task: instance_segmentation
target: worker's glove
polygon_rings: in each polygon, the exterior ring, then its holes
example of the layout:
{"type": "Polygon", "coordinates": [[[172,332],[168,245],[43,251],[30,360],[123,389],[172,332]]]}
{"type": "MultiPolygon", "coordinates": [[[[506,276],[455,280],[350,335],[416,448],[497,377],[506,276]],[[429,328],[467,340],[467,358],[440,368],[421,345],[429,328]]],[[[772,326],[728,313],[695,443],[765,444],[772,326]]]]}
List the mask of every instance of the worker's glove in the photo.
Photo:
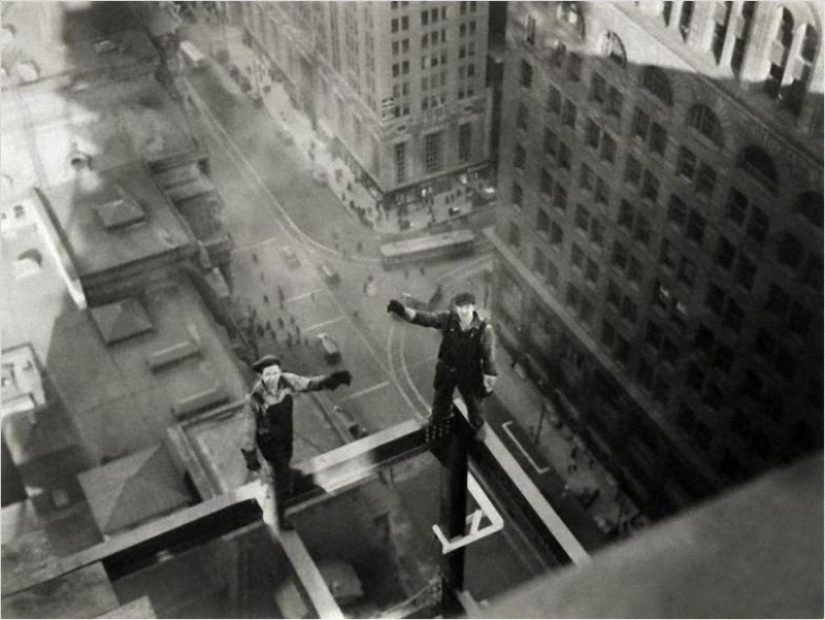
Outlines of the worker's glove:
{"type": "Polygon", "coordinates": [[[257,453],[255,449],[250,450],[240,449],[243,455],[246,462],[247,469],[252,472],[260,471],[261,465],[258,459],[257,453]]]}
{"type": "Polygon", "coordinates": [[[483,375],[483,380],[485,395],[489,395],[492,394],[496,380],[497,380],[497,376],[491,375],[487,375],[483,375]]]}
{"type": "Polygon", "coordinates": [[[325,387],[332,390],[343,384],[350,385],[352,381],[352,376],[350,372],[346,370],[339,371],[335,371],[328,376],[325,381],[325,387]]]}
{"type": "Polygon", "coordinates": [[[403,318],[406,314],[406,310],[404,305],[400,302],[394,299],[389,302],[387,309],[387,312],[395,314],[403,318]]]}

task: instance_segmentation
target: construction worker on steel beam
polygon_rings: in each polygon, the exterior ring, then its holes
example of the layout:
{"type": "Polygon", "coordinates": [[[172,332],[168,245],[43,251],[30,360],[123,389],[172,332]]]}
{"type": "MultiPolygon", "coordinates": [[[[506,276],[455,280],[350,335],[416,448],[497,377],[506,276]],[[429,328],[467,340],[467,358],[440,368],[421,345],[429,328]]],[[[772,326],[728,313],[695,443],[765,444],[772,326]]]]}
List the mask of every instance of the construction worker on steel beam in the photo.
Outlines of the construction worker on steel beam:
{"type": "MultiPolygon", "coordinates": [[[[260,471],[261,467],[255,445],[268,465],[266,476],[261,479],[266,484],[274,485],[274,496],[278,527],[283,530],[293,530],[294,526],[285,514],[286,502],[292,491],[292,472],[290,465],[293,449],[293,394],[328,389],[333,390],[343,384],[350,385],[353,376],[346,370],[337,371],[325,376],[307,377],[283,371],[280,360],[272,355],[266,355],[252,365],[252,369],[259,377],[246,400],[248,404],[244,419],[242,452],[250,471],[260,471]]],[[[270,516],[264,515],[265,521],[270,516]]]]}
{"type": "Polygon", "coordinates": [[[434,313],[417,310],[407,307],[397,300],[390,300],[387,310],[413,324],[435,328],[442,332],[443,338],[439,349],[434,381],[435,396],[432,408],[431,421],[438,422],[449,417],[451,411],[454,389],[458,388],[466,405],[471,426],[476,432],[484,425],[483,410],[483,399],[492,393],[497,377],[494,355],[495,336],[492,326],[480,318],[475,310],[476,299],[472,293],[464,292],[454,297],[452,310],[434,313]]]}

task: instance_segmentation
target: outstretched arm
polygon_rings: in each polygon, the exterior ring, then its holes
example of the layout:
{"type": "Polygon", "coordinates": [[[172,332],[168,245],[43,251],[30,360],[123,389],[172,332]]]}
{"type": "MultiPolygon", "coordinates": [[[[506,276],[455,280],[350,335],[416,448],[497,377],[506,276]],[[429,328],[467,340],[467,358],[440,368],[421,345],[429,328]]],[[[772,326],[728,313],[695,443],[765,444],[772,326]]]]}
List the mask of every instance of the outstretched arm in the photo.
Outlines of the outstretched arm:
{"type": "Polygon", "coordinates": [[[242,423],[242,440],[241,449],[248,469],[252,471],[256,471],[260,469],[260,464],[257,457],[255,437],[256,435],[256,426],[255,403],[252,396],[250,395],[244,408],[242,423]]]}
{"type": "Polygon", "coordinates": [[[387,311],[395,314],[409,322],[418,325],[442,329],[446,327],[449,317],[449,312],[445,312],[435,313],[423,311],[418,311],[405,306],[396,300],[390,300],[387,311]]]}
{"type": "Polygon", "coordinates": [[[282,376],[288,381],[295,392],[303,392],[318,391],[326,389],[335,389],[340,385],[344,384],[349,385],[352,380],[351,374],[346,369],[341,371],[336,371],[328,375],[324,375],[312,377],[306,377],[290,373],[283,373],[282,376]]]}

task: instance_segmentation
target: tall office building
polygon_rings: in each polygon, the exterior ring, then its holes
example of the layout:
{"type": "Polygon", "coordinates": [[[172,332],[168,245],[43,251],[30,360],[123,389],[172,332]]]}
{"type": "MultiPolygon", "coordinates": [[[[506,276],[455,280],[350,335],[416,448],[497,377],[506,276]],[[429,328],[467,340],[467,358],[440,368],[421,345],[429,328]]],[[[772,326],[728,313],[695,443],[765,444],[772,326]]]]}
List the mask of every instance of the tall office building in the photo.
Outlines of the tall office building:
{"type": "Polygon", "coordinates": [[[500,258],[495,279],[494,310],[505,345],[523,355],[524,365],[554,392],[558,404],[648,509],[662,513],[822,445],[823,211],[822,5],[811,2],[641,2],[523,2],[509,4],[499,179],[500,212],[492,238],[500,258]]]}
{"type": "Polygon", "coordinates": [[[298,106],[307,112],[320,131],[339,141],[342,155],[391,202],[407,202],[425,186],[438,188],[438,181],[480,165],[489,159],[489,104],[485,81],[487,48],[488,8],[486,2],[244,2],[243,18],[249,41],[265,64],[277,66],[286,76],[286,84],[298,106]]]}

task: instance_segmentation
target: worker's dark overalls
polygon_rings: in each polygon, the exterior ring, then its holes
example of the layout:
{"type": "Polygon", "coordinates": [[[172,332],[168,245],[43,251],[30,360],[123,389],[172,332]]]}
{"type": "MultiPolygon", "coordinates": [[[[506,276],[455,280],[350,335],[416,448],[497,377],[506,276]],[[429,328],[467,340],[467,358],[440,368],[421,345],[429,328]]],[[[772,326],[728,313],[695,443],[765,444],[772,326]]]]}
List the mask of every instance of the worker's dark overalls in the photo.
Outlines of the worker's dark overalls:
{"type": "MultiPolygon", "coordinates": [[[[274,485],[276,508],[279,520],[285,516],[286,500],[292,493],[292,475],[290,464],[293,452],[293,394],[287,393],[280,402],[266,406],[262,396],[256,392],[252,395],[256,405],[255,409],[256,423],[256,442],[263,458],[268,462],[271,467],[274,485]]],[[[282,378],[281,388],[286,385],[282,378]]]]}
{"type": "Polygon", "coordinates": [[[486,395],[483,380],[482,361],[483,357],[482,336],[486,327],[486,322],[475,318],[469,329],[462,331],[457,316],[452,314],[446,328],[442,330],[443,338],[439,350],[434,382],[435,396],[432,409],[433,420],[438,421],[449,417],[452,406],[454,389],[458,388],[466,405],[471,426],[478,428],[483,424],[482,401],[486,395]]]}

